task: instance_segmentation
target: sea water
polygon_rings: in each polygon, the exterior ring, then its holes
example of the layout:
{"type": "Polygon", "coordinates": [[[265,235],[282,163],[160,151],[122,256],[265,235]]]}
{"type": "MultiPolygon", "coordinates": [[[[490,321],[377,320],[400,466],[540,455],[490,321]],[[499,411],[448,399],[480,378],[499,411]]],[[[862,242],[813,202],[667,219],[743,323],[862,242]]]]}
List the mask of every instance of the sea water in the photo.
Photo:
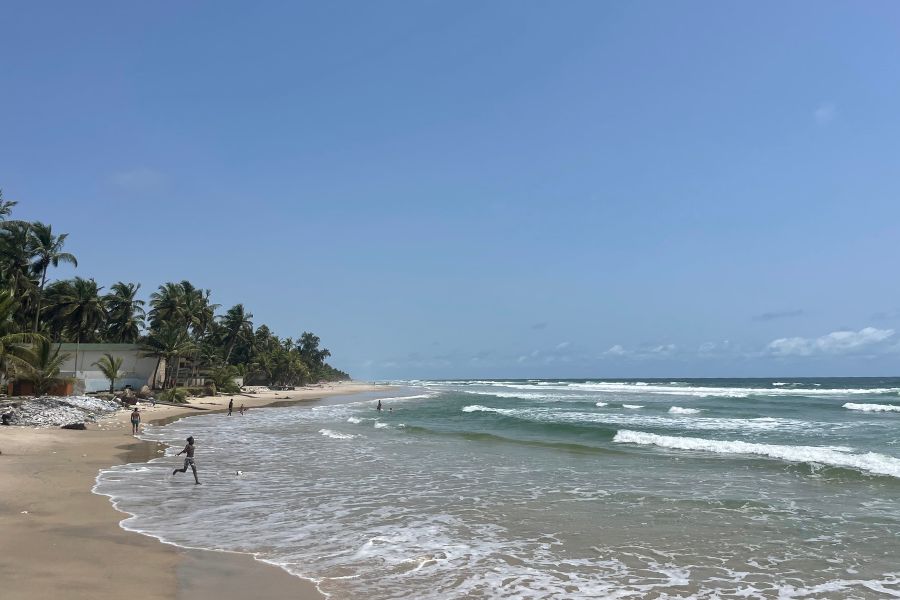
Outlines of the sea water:
{"type": "Polygon", "coordinates": [[[244,416],[207,415],[187,417],[164,427],[148,427],[143,437],[172,444],[166,455],[149,463],[123,465],[101,472],[95,489],[131,515],[122,526],[180,546],[246,552],[312,581],[334,598],[663,598],[900,598],[900,379],[707,380],[576,380],[418,381],[382,400],[385,411],[375,412],[375,395],[349,397],[317,405],[251,410],[244,416]],[[170,476],[180,462],[173,456],[188,435],[196,437],[200,487],[189,474],[170,476]]]}

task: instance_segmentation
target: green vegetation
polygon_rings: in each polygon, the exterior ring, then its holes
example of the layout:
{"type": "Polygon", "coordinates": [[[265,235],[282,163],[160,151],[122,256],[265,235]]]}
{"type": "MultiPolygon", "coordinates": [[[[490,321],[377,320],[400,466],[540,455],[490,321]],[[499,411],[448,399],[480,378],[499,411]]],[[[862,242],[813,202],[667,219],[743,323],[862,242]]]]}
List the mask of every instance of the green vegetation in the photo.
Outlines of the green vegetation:
{"type": "MultiPolygon", "coordinates": [[[[140,284],[121,281],[112,284],[107,291],[94,280],[77,276],[70,279],[52,280],[53,269],[64,263],[79,267],[76,257],[65,250],[69,234],[55,233],[50,225],[12,219],[16,202],[4,200],[0,190],[0,379],[42,380],[42,390],[51,388],[66,356],[59,353],[60,342],[101,343],[134,343],[166,365],[162,386],[177,398],[186,386],[201,387],[206,383],[225,393],[238,390],[235,378],[243,378],[244,384],[288,386],[317,382],[349,379],[348,375],[325,362],[331,353],[320,346],[320,337],[305,331],[297,339],[277,337],[265,324],[254,328],[254,315],[239,303],[219,313],[220,305],[212,303],[210,290],[197,288],[189,281],[167,282],[150,294],[148,303],[139,297],[140,284]]],[[[112,389],[120,376],[121,362],[116,366],[109,355],[94,364],[109,378],[112,389]]]]}
{"type": "Polygon", "coordinates": [[[33,384],[35,395],[42,396],[48,392],[55,386],[66,381],[59,377],[62,365],[69,355],[61,352],[59,345],[54,344],[44,337],[40,337],[35,340],[33,347],[32,354],[26,362],[20,378],[33,384]]]}
{"type": "Polygon", "coordinates": [[[114,393],[115,381],[120,377],[122,364],[125,360],[121,357],[115,357],[109,353],[105,353],[102,358],[93,364],[98,367],[98,368],[110,382],[110,393],[114,393]]]}

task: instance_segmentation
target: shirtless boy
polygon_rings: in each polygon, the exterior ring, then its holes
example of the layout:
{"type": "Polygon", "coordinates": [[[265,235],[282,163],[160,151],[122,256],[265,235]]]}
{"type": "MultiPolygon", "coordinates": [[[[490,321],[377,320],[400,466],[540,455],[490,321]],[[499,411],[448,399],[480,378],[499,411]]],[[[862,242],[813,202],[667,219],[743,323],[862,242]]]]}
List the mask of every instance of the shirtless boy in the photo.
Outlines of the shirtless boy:
{"type": "Polygon", "coordinates": [[[173,477],[177,473],[186,473],[189,466],[192,470],[196,484],[200,484],[197,473],[197,471],[194,460],[194,453],[195,449],[194,442],[194,438],[191,436],[187,438],[187,444],[184,449],[177,454],[176,455],[186,454],[183,469],[174,469],[172,473],[173,477]]]}

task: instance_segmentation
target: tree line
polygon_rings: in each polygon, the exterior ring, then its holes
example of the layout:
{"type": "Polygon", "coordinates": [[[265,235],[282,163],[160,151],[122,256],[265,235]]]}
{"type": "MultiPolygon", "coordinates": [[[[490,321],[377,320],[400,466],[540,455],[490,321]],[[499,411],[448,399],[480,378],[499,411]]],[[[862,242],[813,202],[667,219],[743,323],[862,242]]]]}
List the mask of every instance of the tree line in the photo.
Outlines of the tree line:
{"type": "MultiPolygon", "coordinates": [[[[146,356],[156,357],[158,366],[165,360],[164,388],[173,388],[203,379],[214,382],[220,391],[232,391],[234,378],[241,375],[247,385],[292,386],[311,382],[349,379],[348,375],[325,362],[331,352],[320,346],[320,337],[306,331],[296,338],[280,338],[264,324],[254,328],[253,315],[241,303],[224,310],[212,301],[210,290],[196,287],[190,281],[166,282],[149,295],[149,303],[139,297],[140,283],[118,281],[105,289],[92,279],[78,276],[68,279],[51,280],[52,270],[65,263],[78,268],[77,258],[65,250],[68,233],[56,233],[49,224],[12,219],[15,201],[4,200],[0,189],[0,377],[30,381],[46,392],[66,357],[60,350],[60,343],[138,343],[146,356]]],[[[116,365],[107,362],[97,366],[117,377],[116,365]]]]}

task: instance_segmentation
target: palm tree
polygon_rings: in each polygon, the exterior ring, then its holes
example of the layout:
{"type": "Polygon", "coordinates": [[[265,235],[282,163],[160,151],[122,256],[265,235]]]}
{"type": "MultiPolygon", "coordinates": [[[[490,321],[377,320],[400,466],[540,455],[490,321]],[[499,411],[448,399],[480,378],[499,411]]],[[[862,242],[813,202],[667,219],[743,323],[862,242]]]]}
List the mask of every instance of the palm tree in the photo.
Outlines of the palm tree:
{"type": "Polygon", "coordinates": [[[3,193],[1,188],[0,190],[0,221],[5,221],[7,217],[11,214],[13,207],[18,203],[15,201],[7,201],[3,200],[3,193]]]}
{"type": "Polygon", "coordinates": [[[145,321],[144,301],[135,297],[140,288],[140,284],[118,282],[111,286],[110,293],[105,296],[105,301],[108,311],[108,322],[107,337],[109,341],[124,343],[134,343],[138,340],[145,321]]]}
{"type": "Polygon", "coordinates": [[[68,359],[69,355],[61,352],[60,344],[55,345],[46,338],[41,337],[35,341],[32,357],[27,362],[24,369],[25,375],[24,379],[32,382],[34,386],[34,392],[37,397],[45,394],[55,385],[62,381],[59,377],[61,366],[68,359]]]}
{"type": "Polygon", "coordinates": [[[253,315],[245,310],[243,304],[237,304],[229,309],[221,319],[221,323],[225,331],[225,339],[228,344],[228,348],[225,358],[226,365],[230,358],[237,340],[247,340],[252,334],[252,320],[253,315]]]}
{"type": "Polygon", "coordinates": [[[26,301],[32,294],[32,290],[37,286],[32,279],[32,263],[34,255],[30,246],[30,224],[22,221],[9,221],[3,223],[0,229],[0,265],[2,265],[3,278],[14,296],[19,300],[19,312],[25,308],[26,301]]]}
{"type": "Polygon", "coordinates": [[[61,325],[65,334],[76,342],[96,342],[99,338],[99,333],[105,323],[107,316],[104,298],[100,296],[101,287],[92,279],[84,279],[76,276],[75,279],[54,283],[54,294],[53,319],[61,325]]]}
{"type": "Polygon", "coordinates": [[[37,332],[39,322],[43,292],[46,284],[47,274],[49,266],[58,267],[59,263],[68,263],[77,267],[77,261],[74,255],[62,250],[68,234],[53,235],[51,226],[38,222],[31,224],[29,235],[28,246],[34,257],[32,267],[34,271],[40,278],[37,294],[33,333],[37,332]]]}
{"type": "Polygon", "coordinates": [[[185,291],[182,285],[177,283],[167,282],[159,287],[158,291],[151,293],[150,302],[151,309],[149,315],[151,328],[159,328],[163,323],[178,324],[185,328],[189,326],[187,315],[187,301],[185,297],[185,291]]]}
{"type": "Polygon", "coordinates": [[[17,310],[17,303],[10,290],[1,290],[0,295],[0,374],[4,379],[8,376],[10,368],[25,367],[34,357],[32,350],[28,346],[36,339],[42,337],[27,333],[18,333],[15,318],[17,310]]]}
{"type": "Polygon", "coordinates": [[[144,346],[145,356],[157,356],[157,372],[161,360],[166,359],[166,375],[163,388],[167,388],[170,381],[177,381],[180,357],[184,356],[193,351],[195,347],[187,332],[178,325],[173,323],[163,323],[159,329],[152,329],[145,342],[144,346]]]}
{"type": "Polygon", "coordinates": [[[110,393],[114,392],[115,381],[119,378],[123,361],[123,357],[115,357],[109,353],[105,353],[103,357],[92,365],[97,366],[104,375],[110,382],[110,393]]]}
{"type": "Polygon", "coordinates": [[[211,291],[197,288],[189,281],[183,280],[180,284],[183,292],[184,306],[183,312],[187,326],[192,334],[195,344],[195,349],[190,358],[190,369],[192,378],[197,376],[199,369],[201,347],[200,343],[214,321],[215,315],[215,310],[219,305],[210,302],[211,291]]]}

